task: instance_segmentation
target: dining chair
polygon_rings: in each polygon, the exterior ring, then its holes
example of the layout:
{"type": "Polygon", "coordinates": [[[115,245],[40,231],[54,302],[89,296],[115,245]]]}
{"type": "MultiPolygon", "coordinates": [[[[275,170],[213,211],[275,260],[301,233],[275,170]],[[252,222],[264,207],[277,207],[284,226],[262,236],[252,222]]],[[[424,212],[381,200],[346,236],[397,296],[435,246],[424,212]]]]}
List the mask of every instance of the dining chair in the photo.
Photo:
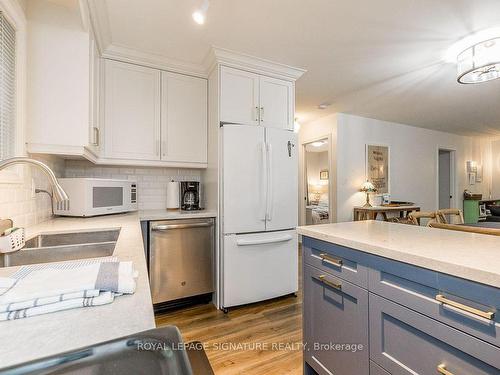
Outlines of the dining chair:
{"type": "Polygon", "coordinates": [[[436,210],[437,220],[439,223],[448,224],[464,224],[464,218],[462,210],[454,208],[449,208],[451,209],[441,209],[437,211],[436,210]],[[451,219],[452,223],[448,222],[448,216],[453,217],[455,217],[455,220],[451,219]]]}
{"type": "Polygon", "coordinates": [[[414,225],[420,225],[420,220],[423,219],[428,219],[427,226],[430,226],[430,224],[438,222],[438,220],[436,212],[432,212],[412,211],[408,216],[414,225]]]}

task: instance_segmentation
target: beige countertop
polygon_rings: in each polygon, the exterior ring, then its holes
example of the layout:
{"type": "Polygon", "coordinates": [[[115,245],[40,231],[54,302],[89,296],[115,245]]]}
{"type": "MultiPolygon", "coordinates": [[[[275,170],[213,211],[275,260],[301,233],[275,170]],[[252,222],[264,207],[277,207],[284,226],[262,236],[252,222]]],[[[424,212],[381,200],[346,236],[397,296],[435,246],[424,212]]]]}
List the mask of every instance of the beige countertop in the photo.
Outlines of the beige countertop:
{"type": "MultiPolygon", "coordinates": [[[[0,322],[0,368],[70,350],[150,329],[155,328],[154,316],[150,292],[140,224],[140,217],[138,213],[130,213],[90,218],[57,218],[29,228],[26,233],[28,238],[43,232],[78,231],[120,227],[121,231],[113,255],[124,261],[132,261],[139,275],[135,294],[118,297],[111,304],[97,307],[81,308],[12,321],[0,322]]],[[[0,276],[8,276],[15,272],[19,267],[0,268],[0,276]]]]}
{"type": "Polygon", "coordinates": [[[159,210],[143,210],[139,211],[139,216],[141,221],[159,220],[182,219],[201,218],[205,218],[216,217],[218,212],[210,210],[189,211],[175,210],[157,209],[159,210]]]}
{"type": "Polygon", "coordinates": [[[440,272],[500,288],[500,237],[494,236],[461,232],[378,221],[359,221],[343,223],[305,226],[296,228],[299,234],[362,251],[368,253],[440,272]]]}

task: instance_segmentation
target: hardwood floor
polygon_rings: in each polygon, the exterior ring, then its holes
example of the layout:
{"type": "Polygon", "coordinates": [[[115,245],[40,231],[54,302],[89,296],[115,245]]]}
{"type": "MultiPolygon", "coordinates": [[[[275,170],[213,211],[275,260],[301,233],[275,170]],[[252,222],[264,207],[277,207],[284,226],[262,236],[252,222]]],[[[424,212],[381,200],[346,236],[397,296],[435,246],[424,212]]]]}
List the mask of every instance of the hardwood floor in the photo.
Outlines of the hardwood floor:
{"type": "MultiPolygon", "coordinates": [[[[157,315],[156,320],[157,326],[174,325],[178,326],[183,336],[185,342],[199,341],[204,344],[207,355],[216,375],[234,375],[238,374],[253,375],[273,375],[290,374],[297,375],[302,374],[302,293],[300,289],[297,297],[289,296],[269,301],[231,309],[227,315],[223,313],[210,304],[187,308],[157,315]]],[[[300,274],[298,285],[302,286],[302,282],[300,274]]]]}

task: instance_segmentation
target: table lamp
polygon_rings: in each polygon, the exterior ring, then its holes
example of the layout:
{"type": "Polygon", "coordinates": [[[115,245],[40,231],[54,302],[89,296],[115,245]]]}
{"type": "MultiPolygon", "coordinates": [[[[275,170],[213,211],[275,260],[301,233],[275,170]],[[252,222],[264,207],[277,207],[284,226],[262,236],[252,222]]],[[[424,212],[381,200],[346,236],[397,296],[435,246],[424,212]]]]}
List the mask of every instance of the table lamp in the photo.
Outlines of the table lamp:
{"type": "Polygon", "coordinates": [[[366,202],[364,206],[362,207],[366,208],[368,207],[372,207],[372,206],[369,201],[369,193],[377,191],[375,187],[371,182],[367,180],[367,181],[362,184],[360,191],[361,191],[366,193],[366,202]]]}

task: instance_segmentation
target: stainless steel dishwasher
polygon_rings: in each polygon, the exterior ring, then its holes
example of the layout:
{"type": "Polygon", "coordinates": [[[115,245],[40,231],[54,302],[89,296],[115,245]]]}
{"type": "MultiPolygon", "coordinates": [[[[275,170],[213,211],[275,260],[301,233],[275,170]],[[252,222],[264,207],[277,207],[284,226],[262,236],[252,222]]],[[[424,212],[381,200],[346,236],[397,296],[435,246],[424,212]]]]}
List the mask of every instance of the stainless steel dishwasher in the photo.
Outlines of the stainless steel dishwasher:
{"type": "Polygon", "coordinates": [[[214,292],[214,219],[208,219],[191,219],[156,221],[150,222],[149,245],[149,274],[153,303],[158,304],[214,292]]]}

